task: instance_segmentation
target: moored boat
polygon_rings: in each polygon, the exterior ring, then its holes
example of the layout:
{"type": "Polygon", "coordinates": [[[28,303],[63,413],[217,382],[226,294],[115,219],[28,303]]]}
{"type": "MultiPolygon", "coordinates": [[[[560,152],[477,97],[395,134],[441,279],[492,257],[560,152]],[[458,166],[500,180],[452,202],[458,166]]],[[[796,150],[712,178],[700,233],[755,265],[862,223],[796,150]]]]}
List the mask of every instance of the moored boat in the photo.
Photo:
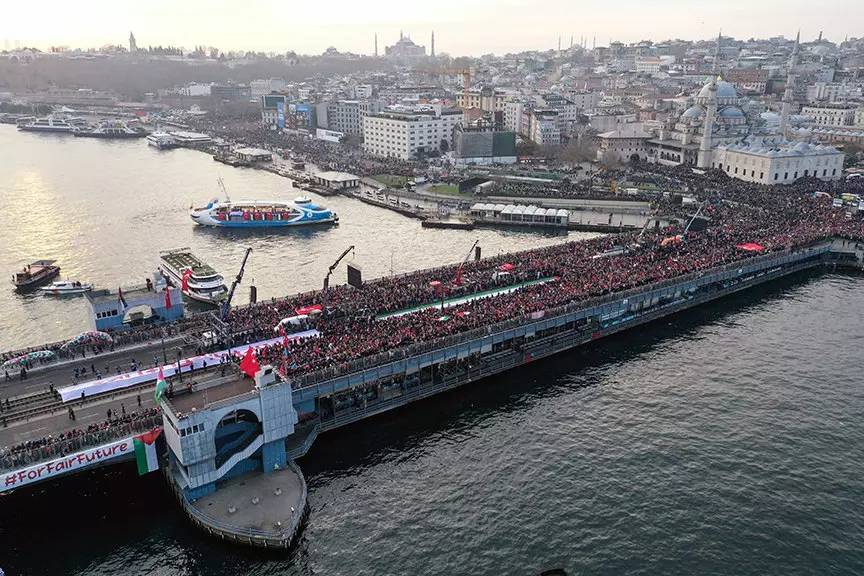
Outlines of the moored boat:
{"type": "Polygon", "coordinates": [[[72,133],[78,137],[84,137],[108,139],[128,139],[139,138],[147,136],[146,132],[140,129],[132,128],[123,123],[104,123],[95,127],[77,128],[72,133]]]}
{"type": "Polygon", "coordinates": [[[18,124],[18,130],[30,132],[55,133],[72,134],[76,128],[76,124],[70,120],[57,116],[49,116],[33,120],[29,122],[18,124]]]}
{"type": "Polygon", "coordinates": [[[227,295],[227,289],[224,282],[224,278],[211,267],[192,254],[188,248],[181,248],[160,253],[160,270],[172,285],[180,287],[183,295],[197,301],[210,304],[217,304],[224,300],[227,295]]]}
{"type": "Polygon", "coordinates": [[[77,281],[64,280],[62,281],[53,281],[50,285],[39,288],[39,289],[43,294],[53,296],[58,296],[76,294],[82,294],[91,290],[92,290],[92,285],[88,283],[84,283],[77,281]]]}
{"type": "Polygon", "coordinates": [[[154,132],[146,137],[147,144],[161,150],[175,148],[177,145],[177,141],[171,134],[164,132],[154,132]]]}
{"type": "Polygon", "coordinates": [[[292,203],[285,202],[252,200],[248,201],[225,201],[213,200],[204,207],[192,209],[190,216],[195,223],[208,226],[232,228],[259,228],[282,227],[322,224],[333,224],[338,222],[337,214],[326,208],[316,205],[308,197],[300,196],[292,203]]]}
{"type": "Polygon", "coordinates": [[[16,289],[20,291],[25,291],[39,286],[50,280],[58,275],[60,271],[60,267],[55,265],[56,260],[38,260],[28,265],[12,276],[12,282],[16,289]]]}

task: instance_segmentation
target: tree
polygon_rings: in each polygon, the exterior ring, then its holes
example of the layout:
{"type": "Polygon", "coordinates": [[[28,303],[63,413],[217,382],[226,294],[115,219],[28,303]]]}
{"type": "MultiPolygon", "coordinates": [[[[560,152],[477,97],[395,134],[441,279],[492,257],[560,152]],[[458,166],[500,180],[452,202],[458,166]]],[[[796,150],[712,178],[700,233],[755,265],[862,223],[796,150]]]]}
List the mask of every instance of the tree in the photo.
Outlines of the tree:
{"type": "Polygon", "coordinates": [[[516,151],[518,156],[534,156],[538,153],[539,149],[538,145],[532,141],[523,139],[517,143],[516,147],[516,151]]]}
{"type": "Polygon", "coordinates": [[[574,139],[569,142],[567,146],[559,150],[557,156],[560,161],[570,164],[575,164],[593,161],[596,157],[597,146],[588,138],[574,139]]]}

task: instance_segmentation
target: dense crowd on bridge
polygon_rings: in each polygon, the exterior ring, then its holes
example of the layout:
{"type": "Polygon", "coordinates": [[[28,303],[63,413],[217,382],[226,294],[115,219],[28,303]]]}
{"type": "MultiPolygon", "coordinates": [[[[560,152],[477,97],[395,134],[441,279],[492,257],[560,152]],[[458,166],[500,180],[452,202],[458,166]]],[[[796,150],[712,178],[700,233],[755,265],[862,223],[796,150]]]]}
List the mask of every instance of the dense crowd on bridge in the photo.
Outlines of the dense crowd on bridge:
{"type": "MultiPolygon", "coordinates": [[[[826,190],[837,193],[857,184],[827,183],[814,179],[799,181],[796,185],[772,188],[733,180],[719,173],[693,177],[678,169],[669,174],[688,184],[704,203],[701,213],[710,220],[706,230],[684,233],[685,222],[641,235],[635,233],[559,245],[467,263],[461,273],[455,265],[369,282],[360,290],[345,285],[328,290],[326,313],[308,320],[323,335],[289,344],[286,351],[278,345],[267,354],[270,360],[278,358],[286,375],[299,375],[413,344],[420,343],[509,319],[547,311],[554,307],[697,272],[764,253],[793,249],[833,236],[861,237],[860,217],[848,217],[844,209],[832,208],[832,198],[814,193],[826,190]],[[545,280],[506,294],[482,297],[445,309],[435,307],[395,317],[377,318],[381,314],[434,303],[445,297],[459,296],[538,279],[545,280]],[[758,251],[747,251],[738,246],[749,243],[761,246],[758,251]]],[[[273,326],[300,307],[323,303],[322,293],[315,292],[232,311],[229,325],[249,341],[273,336],[273,326]]]]}
{"type": "Polygon", "coordinates": [[[76,428],[53,435],[48,435],[39,439],[26,441],[9,447],[0,447],[0,469],[12,469],[25,466],[31,463],[66,454],[86,447],[93,446],[116,439],[119,435],[145,432],[160,422],[158,409],[150,408],[116,414],[112,415],[102,422],[90,424],[85,428],[76,428]]]}
{"type": "MultiPolygon", "coordinates": [[[[320,305],[323,311],[284,326],[288,333],[314,327],[321,335],[276,343],[259,351],[259,363],[277,364],[283,374],[297,383],[315,371],[338,369],[350,363],[487,326],[504,321],[517,321],[546,314],[551,309],[752,258],[759,254],[793,250],[836,235],[864,241],[863,221],[854,209],[832,207],[833,197],[843,193],[864,194],[864,183],[859,181],[830,183],[810,178],[788,186],[767,187],[735,180],[715,171],[701,176],[685,168],[657,168],[657,183],[674,181],[698,197],[702,215],[708,219],[707,229],[685,231],[687,217],[670,227],[566,243],[449,266],[365,282],[362,288],[337,285],[324,294],[318,291],[233,309],[226,322],[234,345],[278,337],[277,323],[298,314],[298,308],[320,305]],[[440,301],[456,297],[473,297],[442,310],[440,301]],[[759,245],[758,250],[742,250],[741,244],[759,245]],[[416,308],[412,313],[389,314],[416,308]]],[[[5,466],[30,459],[36,450],[49,451],[70,445],[70,433],[62,436],[24,444],[0,452],[0,462],[5,466]]],[[[112,434],[117,423],[111,420],[97,428],[71,432],[72,443],[84,444],[93,434],[112,434]]],[[[153,417],[148,411],[141,418],[153,417]]]]}

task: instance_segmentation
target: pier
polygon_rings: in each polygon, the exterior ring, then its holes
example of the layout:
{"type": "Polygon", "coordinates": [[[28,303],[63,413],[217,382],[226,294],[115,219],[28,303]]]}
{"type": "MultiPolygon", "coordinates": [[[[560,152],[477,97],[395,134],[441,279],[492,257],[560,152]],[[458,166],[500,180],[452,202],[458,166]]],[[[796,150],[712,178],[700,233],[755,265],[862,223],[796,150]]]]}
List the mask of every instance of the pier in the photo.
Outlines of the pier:
{"type": "MultiPolygon", "coordinates": [[[[0,470],[4,490],[24,489],[37,483],[95,467],[132,461],[146,431],[158,430],[159,459],[163,473],[190,521],[215,537],[251,546],[286,548],[297,537],[307,506],[305,479],[294,461],[306,454],[319,435],[396,408],[445,392],[605,337],[801,271],[822,267],[846,266],[861,269],[864,264],[864,243],[837,238],[790,250],[769,253],[663,281],[517,317],[436,340],[406,346],[294,377],[281,375],[270,365],[257,366],[254,378],[244,375],[234,360],[203,364],[195,360],[192,346],[180,340],[173,344],[174,361],[184,374],[169,392],[155,402],[153,380],[81,398],[64,392],[71,367],[91,360],[79,359],[33,371],[32,379],[16,383],[22,393],[13,399],[15,411],[3,411],[8,419],[0,432],[0,444],[6,445],[47,433],[58,434],[73,424],[63,415],[71,406],[79,420],[124,406],[144,410],[158,406],[161,411],[108,430],[42,451],[35,449],[17,464],[0,470]],[[44,389],[49,381],[60,395],[44,389]]],[[[151,344],[135,350],[118,350],[97,358],[124,361],[130,354],[159,356],[161,344],[151,344]]],[[[236,346],[233,359],[238,360],[251,345],[236,346]]]]}

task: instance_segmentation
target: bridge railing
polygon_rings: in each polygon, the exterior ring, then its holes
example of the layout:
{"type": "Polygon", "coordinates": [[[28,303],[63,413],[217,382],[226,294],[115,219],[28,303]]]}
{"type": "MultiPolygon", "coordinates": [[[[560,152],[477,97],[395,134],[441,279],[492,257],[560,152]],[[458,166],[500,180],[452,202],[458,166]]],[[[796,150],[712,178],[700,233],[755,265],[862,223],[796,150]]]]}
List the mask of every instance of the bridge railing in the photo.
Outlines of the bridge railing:
{"type": "MultiPolygon", "coordinates": [[[[461,333],[386,351],[374,355],[325,368],[305,375],[288,378],[295,389],[308,387],[347,374],[357,372],[386,363],[400,360],[442,348],[474,340],[480,337],[500,332],[526,324],[537,320],[526,314],[496,324],[492,324],[461,333]]],[[[820,241],[812,245],[777,251],[749,258],[738,260],[718,266],[688,273],[677,277],[606,294],[585,300],[576,301],[545,310],[545,317],[556,316],[602,305],[646,292],[680,284],[701,278],[708,275],[722,273],[745,266],[773,260],[803,252],[812,251],[817,255],[819,246],[827,249],[829,245],[820,241]]]]}
{"type": "Polygon", "coordinates": [[[162,414],[155,414],[129,422],[112,425],[109,429],[87,432],[61,440],[54,440],[41,446],[13,450],[9,448],[0,448],[0,472],[15,470],[41,462],[58,458],[89,448],[148,431],[162,424],[162,414]]]}

